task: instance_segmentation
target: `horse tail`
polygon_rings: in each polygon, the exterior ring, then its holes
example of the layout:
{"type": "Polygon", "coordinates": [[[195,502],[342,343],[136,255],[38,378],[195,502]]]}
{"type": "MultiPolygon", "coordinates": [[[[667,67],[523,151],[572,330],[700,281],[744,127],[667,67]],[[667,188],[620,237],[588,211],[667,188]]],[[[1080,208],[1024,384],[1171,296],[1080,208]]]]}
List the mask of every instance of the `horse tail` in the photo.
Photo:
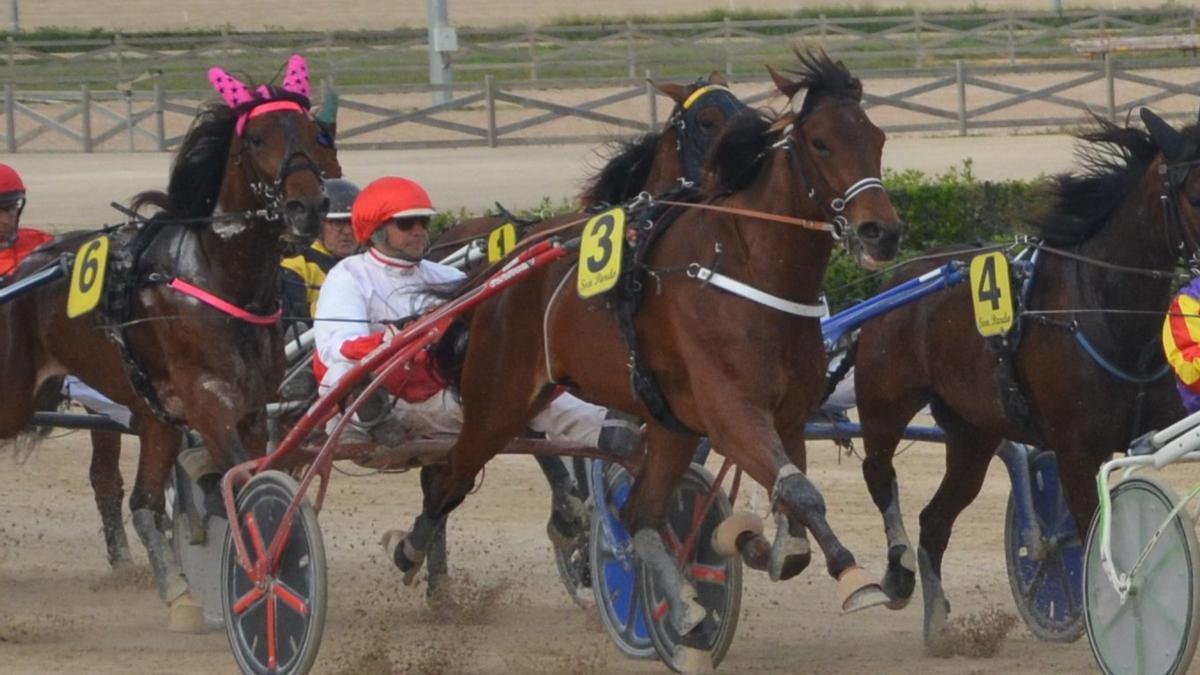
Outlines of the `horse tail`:
{"type": "MultiPolygon", "coordinates": [[[[45,426],[28,426],[9,439],[0,439],[0,450],[12,449],[14,458],[17,464],[23,464],[32,454],[44,439],[53,431],[53,427],[45,426]]],[[[54,411],[59,409],[60,404],[64,402],[65,398],[62,394],[63,377],[53,377],[45,382],[38,390],[34,398],[34,411],[54,411]]]]}
{"type": "Polygon", "coordinates": [[[137,194],[130,200],[130,209],[135,212],[140,212],[143,208],[148,207],[156,208],[160,211],[167,211],[169,207],[169,198],[166,192],[159,190],[147,190],[137,194]]]}
{"type": "Polygon", "coordinates": [[[834,371],[828,376],[825,389],[820,404],[824,404],[834,392],[836,388],[849,372],[853,368],[856,357],[859,341],[857,333],[856,333],[850,343],[843,358],[834,371]]]}

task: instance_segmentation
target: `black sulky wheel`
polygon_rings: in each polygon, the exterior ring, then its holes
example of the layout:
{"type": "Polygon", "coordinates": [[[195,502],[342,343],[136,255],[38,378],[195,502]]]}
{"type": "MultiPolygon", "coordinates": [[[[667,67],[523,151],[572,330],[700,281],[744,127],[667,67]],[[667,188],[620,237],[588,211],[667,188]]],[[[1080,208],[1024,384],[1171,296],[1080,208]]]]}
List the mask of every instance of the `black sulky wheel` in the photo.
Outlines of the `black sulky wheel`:
{"type": "Polygon", "coordinates": [[[1022,539],[1020,518],[1013,493],[1009,497],[1006,518],[1005,539],[1007,571],[1016,607],[1033,635],[1041,641],[1074,642],[1084,633],[1083,598],[1083,564],[1084,546],[1069,509],[1059,481],[1054,452],[1039,452],[1029,460],[1030,486],[1034,515],[1041,534],[1037,547],[1031,547],[1022,539]]]}
{"type": "Polygon", "coordinates": [[[666,665],[678,673],[693,670],[703,665],[689,662],[699,651],[707,652],[711,667],[716,668],[724,658],[733,640],[739,616],[742,591],[742,564],[739,556],[725,557],[714,549],[711,536],[720,523],[732,514],[732,508],[724,492],[719,490],[708,511],[700,512],[713,489],[714,478],[705,468],[692,464],[670,500],[662,533],[668,551],[675,555],[694,533],[696,542],[681,569],[685,579],[694,585],[701,603],[707,611],[701,625],[694,629],[685,645],[671,625],[665,597],[655,586],[652,574],[640,573],[640,598],[647,611],[648,626],[654,651],[666,665]]]}
{"type": "Polygon", "coordinates": [[[654,656],[638,586],[639,566],[634,555],[630,537],[619,519],[619,511],[628,498],[633,479],[629,472],[618,465],[593,460],[590,469],[590,477],[595,505],[591,513],[592,523],[589,544],[589,556],[594,596],[603,626],[618,649],[630,658],[647,659],[654,656]]]}
{"type": "MultiPolygon", "coordinates": [[[[221,566],[221,586],[225,626],[232,650],[242,672],[255,675],[269,673],[305,674],[310,670],[318,653],[326,615],[326,565],[324,548],[316,512],[306,498],[295,513],[277,568],[266,575],[265,583],[256,586],[239,564],[232,537],[226,537],[221,566]]],[[[251,565],[260,560],[283,525],[283,518],[298,489],[296,482],[283,472],[267,471],[253,477],[240,491],[237,501],[237,515],[248,546],[251,565]]]]}

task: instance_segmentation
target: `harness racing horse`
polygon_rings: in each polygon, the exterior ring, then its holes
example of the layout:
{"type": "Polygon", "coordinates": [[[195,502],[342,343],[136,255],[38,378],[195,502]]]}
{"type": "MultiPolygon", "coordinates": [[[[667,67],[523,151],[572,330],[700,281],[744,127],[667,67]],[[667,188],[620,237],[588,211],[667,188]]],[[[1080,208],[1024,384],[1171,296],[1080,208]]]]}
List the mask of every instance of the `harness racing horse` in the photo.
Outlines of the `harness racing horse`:
{"type": "MultiPolygon", "coordinates": [[[[859,337],[856,390],[866,456],[862,471],[873,500],[883,515],[890,564],[883,585],[895,609],[908,603],[919,568],[924,598],[926,650],[939,653],[949,609],[942,587],[942,561],[956,517],[977,495],[999,440],[1010,439],[1054,450],[1070,511],[1082,532],[1098,504],[1094,479],[1101,464],[1145,430],[1167,426],[1184,414],[1163,362],[1160,338],[1175,266],[1182,252],[1194,255],[1200,212],[1200,137],[1194,127],[1181,134],[1146,109],[1140,113],[1150,133],[1105,123],[1080,138],[1093,144],[1085,147],[1086,171],[1057,178],[1053,209],[1032,224],[1042,240],[1020,322],[1007,339],[1009,347],[991,348],[974,327],[970,284],[962,284],[891,312],[865,325],[859,337]],[[902,521],[893,457],[904,427],[926,403],[946,435],[946,471],[938,490],[920,514],[920,534],[916,560],[902,521]]],[[[917,276],[964,252],[907,265],[892,283],[917,276]]]]}
{"type": "MultiPolygon", "coordinates": [[[[656,196],[680,184],[681,179],[699,184],[701,165],[715,138],[732,117],[747,108],[728,88],[729,84],[723,75],[714,71],[706,79],[691,84],[653,83],[656,89],[676,102],[663,130],[644,134],[631,140],[615,142],[612,154],[601,169],[589,178],[579,196],[580,205],[585,209],[623,202],[644,191],[656,196]]],[[[440,261],[465,244],[489,234],[492,230],[513,219],[507,214],[468,219],[454,224],[442,231],[431,244],[428,254],[431,259],[440,261]]],[[[516,223],[522,232],[535,223],[516,223]]]]}
{"type": "MultiPolygon", "coordinates": [[[[137,476],[130,498],[134,527],[145,544],[162,598],[172,606],[173,626],[186,630],[204,627],[172,551],[161,534],[165,483],[181,444],[180,426],[185,423],[201,435],[218,469],[262,453],[267,442],[263,405],[273,397],[282,374],[283,349],[278,307],[278,273],[285,239],[303,240],[315,237],[326,208],[322,179],[341,175],[330,133],[310,116],[307,69],[299,55],[292,57],[283,87],[248,87],[218,68],[208,74],[225,101],[204,107],[184,139],[172,167],[167,192],[143,192],[133,199],[134,210],[151,205],[161,209],[152,219],[115,230],[101,310],[74,318],[67,317],[66,284],[45,285],[0,307],[0,373],[10,397],[0,413],[0,437],[13,437],[26,426],[33,411],[34,393],[51,378],[70,373],[132,411],[141,449],[137,476]]],[[[19,277],[50,264],[96,233],[67,234],[34,254],[20,267],[19,277]]],[[[119,505],[121,481],[117,464],[118,445],[101,461],[93,461],[93,483],[114,486],[119,505]]],[[[103,509],[106,536],[122,529],[119,512],[103,509]]]]}
{"type": "MultiPolygon", "coordinates": [[[[700,644],[696,630],[705,619],[658,534],[669,497],[691,461],[698,437],[703,436],[772,492],[776,509],[813,532],[826,555],[830,575],[851,580],[844,595],[846,608],[861,608],[883,600],[827,523],[823,498],[805,476],[804,424],[824,388],[825,357],[819,322],[821,282],[835,241],[829,229],[855,236],[858,261],[872,266],[896,256],[902,225],[878,179],[884,134],[870,122],[861,105],[862,85],[842,65],[821,54],[800,54],[799,81],[772,72],[777,88],[791,100],[807,89],[802,102],[776,120],[750,111],[731,120],[707,158],[712,198],[675,211],[677,217],[638,262],[645,292],[631,331],[638,345],[632,351],[606,298],[583,300],[574,292],[576,263],[570,258],[550,265],[478,307],[471,318],[471,337],[460,379],[465,425],[447,461],[429,472],[423,508],[410,533],[394,548],[393,558],[410,582],[422,562],[431,536],[471,490],[478,472],[549,400],[557,386],[565,385],[586,399],[647,419],[647,452],[622,515],[639,555],[668,594],[672,623],[687,643],[700,644]],[[630,387],[630,363],[636,378],[656,380],[664,405],[656,407],[635,396],[630,387]],[[753,287],[728,292],[733,280],[753,287]]],[[[579,221],[569,216],[544,223],[542,233],[579,221]]]]}

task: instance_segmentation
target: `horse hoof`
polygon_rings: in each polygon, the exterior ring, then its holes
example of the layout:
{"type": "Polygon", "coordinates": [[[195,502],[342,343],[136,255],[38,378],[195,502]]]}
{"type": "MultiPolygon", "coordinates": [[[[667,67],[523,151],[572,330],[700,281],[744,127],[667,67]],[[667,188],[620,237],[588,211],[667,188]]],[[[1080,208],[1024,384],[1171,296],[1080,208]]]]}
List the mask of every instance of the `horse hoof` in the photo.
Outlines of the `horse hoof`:
{"type": "Polygon", "coordinates": [[[749,532],[743,532],[738,541],[738,547],[744,564],[753,570],[766,571],[770,568],[771,544],[762,534],[754,535],[749,532]]]}
{"type": "Polygon", "coordinates": [[[811,561],[811,549],[807,537],[796,537],[787,532],[785,524],[777,534],[771,552],[769,574],[772,581],[783,581],[793,578],[805,570],[811,561]]]}
{"type": "Polygon", "coordinates": [[[714,531],[712,537],[712,545],[715,551],[724,557],[731,557],[738,554],[740,549],[738,545],[741,535],[761,536],[764,530],[762,519],[753,513],[739,511],[722,521],[714,531]]]}
{"type": "Polygon", "coordinates": [[[686,636],[702,624],[708,611],[699,601],[698,592],[689,584],[685,584],[681,589],[680,598],[683,605],[681,612],[675,616],[674,627],[680,636],[686,636]]]}
{"type": "Polygon", "coordinates": [[[550,519],[547,524],[547,535],[553,545],[559,550],[571,550],[576,544],[580,536],[588,529],[590,522],[589,514],[585,505],[578,497],[571,495],[557,504],[552,510],[550,519]]]}
{"type": "Polygon", "coordinates": [[[891,600],[883,591],[881,586],[862,568],[858,566],[853,566],[842,572],[838,579],[838,590],[842,603],[842,609],[844,613],[850,613],[877,606],[888,604],[891,600]]]}
{"type": "Polygon", "coordinates": [[[207,632],[207,626],[203,611],[203,607],[193,599],[189,593],[185,593],[168,604],[169,615],[168,630],[179,633],[200,634],[207,632]]]}
{"type": "Polygon", "coordinates": [[[916,560],[911,548],[907,546],[899,545],[888,549],[888,568],[882,583],[882,588],[891,600],[886,606],[893,610],[903,609],[908,605],[915,588],[916,568],[916,560]]]}
{"type": "Polygon", "coordinates": [[[418,550],[412,546],[407,537],[408,533],[402,530],[388,530],[383,536],[380,543],[385,553],[389,555],[396,566],[403,573],[402,582],[407,586],[415,585],[417,574],[420,570],[425,558],[424,552],[418,550]]]}

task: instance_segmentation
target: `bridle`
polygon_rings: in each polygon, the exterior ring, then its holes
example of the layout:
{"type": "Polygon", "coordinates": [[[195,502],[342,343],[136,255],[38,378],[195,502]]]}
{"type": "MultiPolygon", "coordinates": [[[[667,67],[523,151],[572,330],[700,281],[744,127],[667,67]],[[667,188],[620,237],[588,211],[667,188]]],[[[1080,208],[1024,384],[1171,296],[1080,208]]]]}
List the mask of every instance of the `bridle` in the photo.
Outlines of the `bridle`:
{"type": "Polygon", "coordinates": [[[701,111],[717,107],[725,116],[726,120],[748,108],[727,86],[715,84],[706,84],[699,87],[681,103],[668,121],[668,125],[676,130],[676,146],[683,169],[682,175],[686,179],[694,182],[699,178],[703,161],[710,145],[710,141],[702,138],[698,131],[701,111]]]}
{"type": "MultiPolygon", "coordinates": [[[[880,177],[864,177],[851,184],[845,191],[831,198],[826,202],[818,199],[816,187],[806,174],[796,148],[805,144],[795,142],[795,136],[803,137],[803,127],[811,118],[813,113],[828,108],[846,105],[858,105],[857,101],[843,101],[817,107],[805,114],[803,118],[794,117],[782,128],[781,139],[771,145],[770,149],[782,149],[787,151],[790,165],[793,170],[800,178],[805,195],[819,205],[831,226],[830,232],[835,241],[843,241],[849,246],[846,235],[850,223],[843,213],[850,203],[865,192],[876,189],[887,192],[880,177]]],[[[824,179],[825,186],[831,186],[830,180],[824,179]]]]}
{"type": "MultiPolygon", "coordinates": [[[[291,175],[303,171],[311,172],[321,184],[325,176],[319,165],[306,150],[299,148],[298,135],[294,120],[291,116],[282,116],[279,123],[285,131],[287,142],[283,158],[273,180],[269,182],[263,178],[256,165],[251,154],[250,144],[243,139],[235,164],[244,164],[250,171],[248,188],[265,206],[253,215],[264,217],[271,222],[281,220],[283,215],[284,183],[291,175]]],[[[307,114],[300,105],[289,101],[267,101],[245,113],[251,117],[256,116],[257,111],[270,112],[295,111],[307,114]],[[262,109],[284,102],[291,105],[274,107],[268,111],[262,109]]]]}
{"type": "MultiPolygon", "coordinates": [[[[1161,201],[1167,228],[1175,228],[1179,234],[1185,259],[1194,267],[1200,260],[1200,245],[1194,232],[1183,223],[1175,196],[1183,187],[1189,173],[1200,164],[1200,158],[1173,164],[1165,159],[1158,166],[1162,187],[1161,201]]],[[[1188,196],[1189,203],[1194,207],[1200,208],[1200,203],[1188,196]]]]}

